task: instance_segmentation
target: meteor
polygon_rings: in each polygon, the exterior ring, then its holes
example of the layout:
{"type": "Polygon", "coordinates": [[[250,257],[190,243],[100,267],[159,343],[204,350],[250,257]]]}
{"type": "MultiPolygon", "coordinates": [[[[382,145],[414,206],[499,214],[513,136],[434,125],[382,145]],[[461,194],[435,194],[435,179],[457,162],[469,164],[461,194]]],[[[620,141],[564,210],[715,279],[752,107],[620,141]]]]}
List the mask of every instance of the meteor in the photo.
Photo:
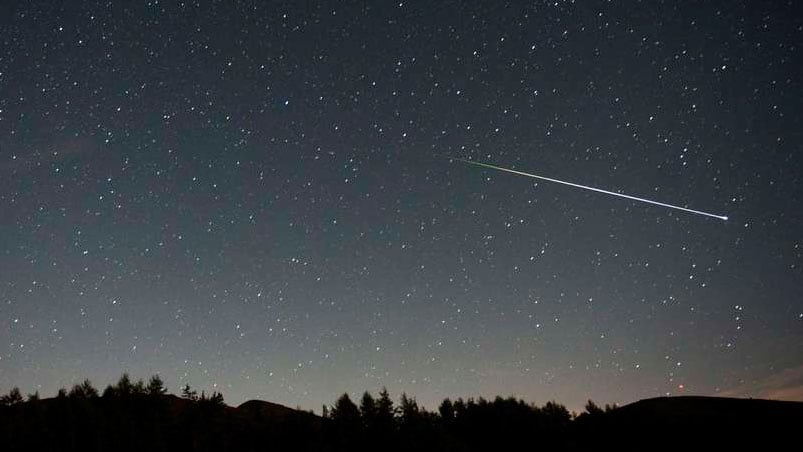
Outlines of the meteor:
{"type": "Polygon", "coordinates": [[[588,186],[546,177],[484,163],[467,160],[459,158],[451,158],[454,160],[476,166],[515,174],[538,179],[601,193],[628,199],[683,211],[691,213],[719,219],[724,221],[728,221],[728,216],[714,214],[669,204],[647,199],[588,186]]]}

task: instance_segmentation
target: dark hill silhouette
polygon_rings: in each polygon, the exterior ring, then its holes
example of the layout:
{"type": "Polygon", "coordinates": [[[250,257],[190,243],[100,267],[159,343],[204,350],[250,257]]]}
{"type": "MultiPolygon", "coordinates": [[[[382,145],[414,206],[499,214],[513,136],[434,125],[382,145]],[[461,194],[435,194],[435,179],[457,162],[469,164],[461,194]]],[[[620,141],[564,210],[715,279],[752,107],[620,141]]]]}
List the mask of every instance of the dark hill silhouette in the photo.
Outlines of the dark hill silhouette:
{"type": "Polygon", "coordinates": [[[314,414],[297,410],[278,404],[270,402],[258,400],[250,400],[239,405],[236,409],[241,415],[245,415],[253,417],[259,417],[280,419],[299,415],[317,418],[314,414]]]}
{"type": "Polygon", "coordinates": [[[377,398],[366,392],[357,404],[344,394],[320,416],[270,402],[250,400],[234,408],[225,404],[221,393],[198,394],[186,385],[180,397],[168,394],[157,376],[146,386],[142,381],[132,382],[125,374],[116,385],[108,386],[101,397],[87,380],[54,398],[39,399],[37,394],[24,399],[17,389],[0,399],[0,451],[198,451],[217,450],[266,451],[270,450],[369,451],[435,450],[440,451],[510,450],[678,450],[753,448],[760,450],[778,449],[795,441],[803,418],[803,403],[707,397],[675,397],[648,399],[619,407],[600,408],[590,401],[584,413],[573,417],[562,405],[552,402],[539,407],[514,398],[444,400],[435,413],[419,407],[415,399],[403,393],[397,406],[384,389],[377,398]]]}
{"type": "Polygon", "coordinates": [[[759,423],[769,419],[779,421],[783,419],[802,414],[803,403],[797,402],[768,400],[695,396],[678,396],[676,397],[663,397],[641,400],[615,410],[616,415],[633,417],[651,421],[669,422],[675,419],[693,420],[697,422],[711,422],[715,420],[726,420],[730,422],[744,422],[759,423]]]}
{"type": "Polygon", "coordinates": [[[732,447],[741,450],[750,446],[762,451],[782,447],[794,439],[803,423],[803,403],[797,402],[693,396],[681,396],[646,399],[606,412],[602,415],[584,414],[576,420],[578,436],[585,440],[593,438],[593,443],[620,444],[633,446],[617,447],[631,450],[642,449],[635,444],[651,444],[650,449],[664,450],[693,447],[697,448],[704,447],[716,450],[732,447]]]}

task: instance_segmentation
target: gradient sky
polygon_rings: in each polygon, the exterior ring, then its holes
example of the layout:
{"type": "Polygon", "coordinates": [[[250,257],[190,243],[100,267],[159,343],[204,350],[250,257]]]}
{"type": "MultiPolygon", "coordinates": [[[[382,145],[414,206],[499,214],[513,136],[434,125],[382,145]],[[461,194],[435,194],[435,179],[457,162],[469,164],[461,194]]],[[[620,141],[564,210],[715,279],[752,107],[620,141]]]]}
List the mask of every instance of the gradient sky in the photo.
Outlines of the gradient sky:
{"type": "Polygon", "coordinates": [[[0,7],[0,391],[15,387],[47,396],[86,377],[102,387],[126,371],[136,378],[160,373],[174,393],[184,384],[223,392],[229,405],[256,398],[318,410],[344,392],[387,389],[395,396],[405,390],[431,409],[442,397],[514,395],[539,404],[554,399],[576,409],[588,399],[621,404],[658,395],[696,394],[803,398],[803,56],[803,12],[798,2],[182,2],[3,1],[0,7]],[[483,162],[728,216],[728,222],[460,163],[449,156],[483,162]]]}

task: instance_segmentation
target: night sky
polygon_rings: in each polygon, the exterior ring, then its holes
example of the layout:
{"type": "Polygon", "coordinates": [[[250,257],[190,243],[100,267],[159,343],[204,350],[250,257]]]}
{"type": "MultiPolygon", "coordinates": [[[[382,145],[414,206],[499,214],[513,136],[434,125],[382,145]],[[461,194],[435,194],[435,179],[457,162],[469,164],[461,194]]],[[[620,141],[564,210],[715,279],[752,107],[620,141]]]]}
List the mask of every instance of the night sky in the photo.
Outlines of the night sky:
{"type": "Polygon", "coordinates": [[[0,390],[50,395],[87,377],[101,388],[127,370],[135,379],[159,373],[174,393],[183,385],[222,392],[230,405],[257,398],[318,411],[342,393],[388,388],[394,398],[404,390],[430,409],[443,397],[515,395],[539,404],[552,399],[580,409],[586,400],[621,404],[653,396],[691,394],[803,399],[803,10],[798,2],[285,2],[113,2],[3,1],[0,5],[0,390]],[[725,221],[479,167],[453,159],[473,160],[727,216],[725,221]]]}

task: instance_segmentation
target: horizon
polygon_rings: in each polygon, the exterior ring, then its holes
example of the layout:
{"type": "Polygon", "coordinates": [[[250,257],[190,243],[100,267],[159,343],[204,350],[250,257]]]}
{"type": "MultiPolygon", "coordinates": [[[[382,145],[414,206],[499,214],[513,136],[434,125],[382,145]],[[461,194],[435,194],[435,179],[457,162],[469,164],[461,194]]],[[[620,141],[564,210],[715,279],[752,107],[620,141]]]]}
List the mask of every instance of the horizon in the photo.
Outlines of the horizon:
{"type": "MultiPolygon", "coordinates": [[[[306,407],[295,404],[254,397],[231,401],[225,392],[220,392],[219,388],[213,389],[190,386],[199,396],[203,393],[210,397],[215,391],[223,395],[223,404],[232,407],[238,407],[244,403],[251,401],[257,401],[274,403],[293,409],[311,412],[319,416],[323,414],[322,407],[332,408],[339,397],[346,393],[355,404],[360,401],[361,396],[367,392],[376,398],[382,390],[386,389],[396,405],[403,394],[415,401],[422,410],[437,413],[439,404],[447,399],[454,401],[461,399],[465,401],[474,400],[483,400],[492,401],[500,397],[505,399],[512,398],[526,403],[532,406],[542,406],[548,402],[554,402],[566,407],[569,412],[574,417],[587,411],[586,402],[593,401],[598,407],[623,407],[641,401],[665,398],[682,397],[694,397],[728,399],[755,400],[762,400],[782,402],[794,402],[803,403],[803,399],[778,398],[766,397],[753,397],[749,395],[709,394],[691,394],[659,395],[621,403],[602,402],[587,398],[581,406],[574,407],[564,404],[559,400],[553,399],[547,399],[540,401],[528,400],[513,394],[463,395],[447,396],[431,404],[423,403],[418,398],[416,394],[407,393],[403,391],[396,393],[390,388],[383,387],[376,390],[365,390],[357,392],[343,392],[333,395],[331,402],[314,407],[306,407]]],[[[37,394],[40,399],[52,399],[58,397],[58,392],[63,389],[67,392],[88,380],[100,395],[106,387],[114,387],[119,379],[98,386],[90,379],[86,378],[59,388],[51,394],[38,391],[29,392],[18,386],[13,386],[13,390],[18,388],[27,402],[32,394],[37,394]]],[[[187,398],[183,393],[184,384],[172,392],[168,381],[162,381],[165,391],[163,395],[168,395],[180,398],[187,398]]],[[[139,382],[148,383],[148,378],[131,377],[126,371],[120,375],[128,375],[133,383],[139,382]]],[[[160,376],[158,373],[152,376],[160,376]]]]}

